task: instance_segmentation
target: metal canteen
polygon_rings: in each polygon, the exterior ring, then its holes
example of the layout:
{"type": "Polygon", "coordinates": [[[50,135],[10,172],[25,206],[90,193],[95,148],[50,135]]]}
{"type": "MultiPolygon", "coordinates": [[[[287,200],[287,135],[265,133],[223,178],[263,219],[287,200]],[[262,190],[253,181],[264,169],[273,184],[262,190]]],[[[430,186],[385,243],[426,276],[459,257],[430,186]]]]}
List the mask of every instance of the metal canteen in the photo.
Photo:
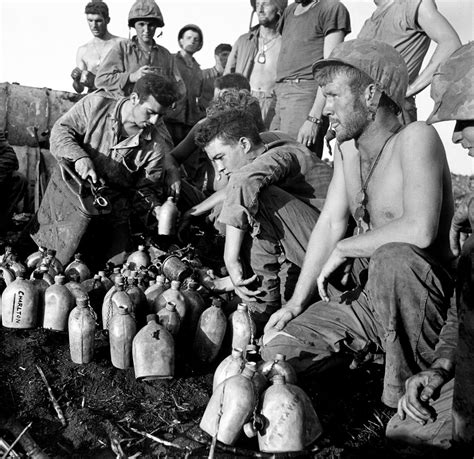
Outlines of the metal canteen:
{"type": "Polygon", "coordinates": [[[163,261],[162,266],[162,273],[171,281],[176,280],[181,282],[191,274],[191,270],[178,256],[174,255],[170,255],[163,261]]]}

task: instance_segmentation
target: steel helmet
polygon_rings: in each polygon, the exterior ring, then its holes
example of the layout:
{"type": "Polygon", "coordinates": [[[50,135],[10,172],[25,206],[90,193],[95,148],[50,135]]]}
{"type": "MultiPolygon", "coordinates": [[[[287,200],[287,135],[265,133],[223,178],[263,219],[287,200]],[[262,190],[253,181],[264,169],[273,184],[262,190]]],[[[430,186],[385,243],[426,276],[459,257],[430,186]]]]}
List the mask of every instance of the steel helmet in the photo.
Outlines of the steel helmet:
{"type": "Polygon", "coordinates": [[[317,71],[328,65],[341,63],[352,67],[364,73],[372,79],[381,91],[385,93],[400,109],[403,109],[408,85],[408,72],[406,64],[400,54],[391,46],[385,43],[374,40],[355,39],[341,43],[334,48],[328,59],[322,59],[313,64],[312,70],[314,75],[316,76],[317,71]]]}
{"type": "Polygon", "coordinates": [[[181,38],[182,38],[184,34],[187,30],[191,30],[199,34],[201,43],[199,49],[198,47],[198,51],[202,48],[203,44],[203,33],[200,27],[194,24],[187,24],[180,29],[178,33],[178,43],[181,38]]]}
{"type": "Polygon", "coordinates": [[[426,122],[430,124],[441,121],[450,120],[474,120],[474,42],[470,42],[457,50],[443,63],[438,68],[432,79],[431,88],[431,96],[435,104],[432,112],[426,122]]]}
{"type": "Polygon", "coordinates": [[[129,12],[128,19],[128,27],[134,27],[135,22],[139,20],[151,20],[155,21],[158,27],[163,27],[164,23],[163,16],[158,6],[154,0],[136,0],[132,6],[129,12]]]}

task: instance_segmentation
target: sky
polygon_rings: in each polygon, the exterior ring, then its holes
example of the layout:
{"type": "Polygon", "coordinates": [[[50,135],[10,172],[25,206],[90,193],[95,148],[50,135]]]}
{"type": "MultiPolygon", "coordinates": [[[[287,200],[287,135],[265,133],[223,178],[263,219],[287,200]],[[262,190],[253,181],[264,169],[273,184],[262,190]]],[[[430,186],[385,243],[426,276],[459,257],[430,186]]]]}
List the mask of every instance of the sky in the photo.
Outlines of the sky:
{"type": "MultiPolygon", "coordinates": [[[[17,82],[23,85],[72,91],[70,72],[74,68],[77,48],[91,39],[84,13],[85,0],[0,0],[0,82],[17,82]]],[[[251,10],[249,0],[157,0],[165,21],[162,35],[157,41],[173,53],[178,50],[177,33],[184,24],[194,23],[200,26],[204,33],[204,47],[194,56],[203,68],[214,66],[213,49],[220,43],[234,43],[237,38],[248,30],[251,10]]],[[[438,8],[452,24],[458,33],[462,43],[474,40],[474,0],[436,0],[438,8]]],[[[454,122],[443,122],[435,125],[443,141],[451,170],[459,174],[474,174],[474,163],[462,148],[450,143],[454,122]]],[[[108,30],[115,35],[128,37],[127,16],[133,0],[107,0],[111,18],[108,30]]],[[[345,39],[352,39],[356,37],[365,20],[375,10],[373,0],[343,0],[351,15],[352,33],[345,39]]],[[[418,109],[418,119],[427,119],[433,105],[428,88],[416,97],[418,109]]],[[[434,49],[433,44],[426,58],[429,59],[434,49]]]]}

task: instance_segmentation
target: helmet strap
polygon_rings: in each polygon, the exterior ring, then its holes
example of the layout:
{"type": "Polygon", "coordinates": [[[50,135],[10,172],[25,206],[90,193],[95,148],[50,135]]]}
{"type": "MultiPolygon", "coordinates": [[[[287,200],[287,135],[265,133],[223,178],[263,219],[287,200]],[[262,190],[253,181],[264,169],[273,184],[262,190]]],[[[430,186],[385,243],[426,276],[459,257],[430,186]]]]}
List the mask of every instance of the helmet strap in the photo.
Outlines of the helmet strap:
{"type": "Polygon", "coordinates": [[[376,113],[379,106],[381,97],[382,95],[382,91],[379,86],[375,83],[373,92],[371,92],[371,96],[369,100],[368,101],[368,111],[370,112],[372,121],[376,120],[375,119],[376,113]]]}

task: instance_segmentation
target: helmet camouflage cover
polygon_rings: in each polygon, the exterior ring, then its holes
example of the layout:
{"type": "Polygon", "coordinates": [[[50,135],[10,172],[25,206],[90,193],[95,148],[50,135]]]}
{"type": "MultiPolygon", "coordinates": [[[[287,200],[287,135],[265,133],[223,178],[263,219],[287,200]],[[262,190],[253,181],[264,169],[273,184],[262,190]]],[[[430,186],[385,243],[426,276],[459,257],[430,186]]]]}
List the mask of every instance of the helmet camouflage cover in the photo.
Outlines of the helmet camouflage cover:
{"type": "Polygon", "coordinates": [[[128,27],[134,27],[135,22],[138,20],[154,20],[158,27],[163,27],[164,23],[163,16],[158,6],[154,0],[136,0],[132,6],[129,12],[128,19],[128,27]]]}
{"type": "Polygon", "coordinates": [[[336,46],[331,53],[328,59],[322,59],[313,64],[313,73],[317,78],[317,72],[324,67],[334,64],[345,64],[365,73],[373,80],[379,89],[383,92],[401,109],[403,108],[408,85],[408,72],[406,64],[400,54],[391,46],[385,43],[374,40],[355,39],[343,42],[336,46]]]}
{"type": "Polygon", "coordinates": [[[431,85],[431,96],[435,104],[432,112],[427,121],[428,124],[448,120],[474,120],[474,41],[461,47],[451,55],[449,59],[439,66],[433,77],[431,85]]]}

